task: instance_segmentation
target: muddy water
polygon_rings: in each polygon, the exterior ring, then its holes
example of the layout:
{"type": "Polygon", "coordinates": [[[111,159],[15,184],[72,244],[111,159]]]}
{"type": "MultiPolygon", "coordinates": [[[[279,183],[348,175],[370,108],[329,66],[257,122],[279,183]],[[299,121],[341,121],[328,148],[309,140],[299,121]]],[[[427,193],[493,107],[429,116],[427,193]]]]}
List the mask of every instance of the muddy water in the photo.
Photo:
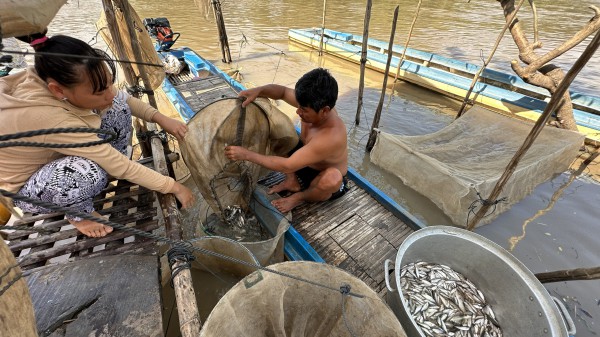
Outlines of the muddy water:
{"type": "MultiPolygon", "coordinates": [[[[338,107],[348,128],[351,166],[428,225],[449,224],[448,220],[433,203],[405,186],[402,182],[372,165],[364,150],[368,135],[368,128],[381,93],[382,75],[367,70],[364,103],[360,126],[354,126],[359,69],[356,65],[327,57],[320,57],[315,53],[287,42],[287,29],[321,26],[323,1],[277,0],[222,1],[233,61],[230,65],[220,63],[221,57],[214,23],[204,19],[191,0],[169,1],[131,0],[141,17],[168,17],[174,29],[183,35],[177,45],[187,45],[222,68],[238,70],[243,76],[243,84],[248,87],[272,83],[293,85],[300,75],[317,66],[329,68],[339,82],[340,92],[338,107]]],[[[497,218],[493,223],[480,228],[476,231],[510,250],[512,241],[517,243],[512,252],[534,272],[583,267],[594,267],[600,264],[597,205],[600,197],[598,185],[581,177],[563,189],[560,196],[553,197],[569,177],[566,173],[540,186],[528,197],[497,218]],[[533,215],[549,206],[554,197],[556,201],[551,209],[534,219],[533,215]]],[[[497,1],[469,1],[440,0],[424,1],[409,46],[479,64],[486,58],[503,24],[503,17],[497,1]]],[[[450,123],[459,105],[455,102],[407,84],[397,86],[392,102],[385,104],[380,127],[387,132],[411,135],[430,133],[450,123]]],[[[581,1],[574,9],[573,2],[566,0],[538,2],[541,38],[544,45],[540,52],[546,52],[574,34],[594,14],[586,5],[600,5],[599,0],[581,1]]],[[[576,322],[579,336],[596,336],[600,330],[595,324],[600,313],[600,281],[579,281],[550,284],[546,286],[551,294],[563,300],[576,322]]],[[[93,41],[96,20],[101,10],[100,0],[88,1],[71,1],[61,11],[50,27],[50,34],[62,33],[93,41]]],[[[370,37],[388,40],[393,8],[399,3],[400,11],[396,42],[403,45],[418,2],[412,0],[380,0],[373,3],[370,37]]],[[[333,29],[362,34],[365,1],[329,0],[325,26],[333,29]]],[[[597,85],[600,81],[600,58],[594,57],[571,86],[576,91],[598,95],[597,85]]],[[[516,49],[508,35],[503,40],[490,68],[510,71],[509,61],[517,58],[516,49]]],[[[576,48],[557,59],[555,63],[568,69],[586,45],[576,48]]],[[[523,8],[521,19],[530,23],[531,13],[523,8]]],[[[282,104],[281,108],[293,116],[294,111],[282,104]]]]}

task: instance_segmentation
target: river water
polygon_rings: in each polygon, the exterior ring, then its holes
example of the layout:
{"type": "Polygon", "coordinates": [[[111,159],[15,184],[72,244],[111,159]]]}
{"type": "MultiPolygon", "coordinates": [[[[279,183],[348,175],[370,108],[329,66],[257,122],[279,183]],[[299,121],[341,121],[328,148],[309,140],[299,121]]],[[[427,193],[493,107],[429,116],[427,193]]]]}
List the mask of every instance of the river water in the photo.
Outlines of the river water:
{"type": "MultiPolygon", "coordinates": [[[[274,83],[292,86],[303,73],[318,66],[329,68],[338,81],[340,92],[337,108],[349,128],[350,165],[427,225],[442,225],[450,223],[447,217],[430,201],[404,185],[401,181],[372,165],[364,150],[371,120],[381,94],[382,75],[367,70],[365,81],[364,105],[360,126],[354,126],[358,92],[359,67],[288,43],[287,29],[320,26],[322,21],[323,1],[277,0],[222,1],[222,5],[233,61],[230,65],[222,63],[215,23],[204,18],[192,0],[163,1],[131,0],[140,17],[168,17],[174,30],[181,33],[178,45],[187,45],[223,69],[238,70],[243,76],[242,83],[248,87],[274,83]]],[[[586,176],[561,189],[570,176],[566,173],[540,186],[530,195],[488,225],[481,227],[475,231],[511,250],[510,237],[522,237],[511,252],[534,273],[564,269],[599,266],[600,239],[596,233],[600,187],[586,176]],[[535,219],[531,219],[537,212],[546,208],[557,191],[562,191],[552,208],[535,219]]],[[[437,0],[424,2],[420,10],[410,43],[411,47],[478,64],[487,57],[504,23],[501,7],[497,1],[489,0],[470,1],[437,0]]],[[[456,102],[408,84],[396,85],[393,100],[384,106],[380,128],[389,133],[412,135],[431,133],[449,124],[460,105],[456,102]]],[[[548,51],[573,35],[594,15],[588,5],[600,6],[599,0],[570,1],[566,0],[537,2],[540,21],[540,37],[544,45],[540,52],[548,51]]],[[[600,314],[600,280],[552,283],[546,285],[549,292],[563,301],[576,323],[578,336],[596,336],[600,331],[595,323],[600,314]]],[[[101,2],[97,0],[71,1],[63,7],[49,28],[49,35],[63,33],[93,42],[96,29],[94,24],[101,11],[101,2]]],[[[417,0],[373,1],[370,29],[370,37],[388,41],[394,7],[399,4],[400,12],[395,43],[404,44],[416,10],[417,0]]],[[[362,35],[366,1],[328,0],[325,27],[362,35]]],[[[595,56],[572,84],[572,90],[598,96],[597,85],[600,81],[600,58],[595,56]]],[[[490,68],[510,72],[510,61],[517,58],[517,50],[508,34],[502,41],[490,68]]],[[[587,44],[585,43],[554,61],[567,71],[587,44]]],[[[524,6],[519,16],[531,27],[531,11],[524,6]]],[[[293,111],[283,104],[280,108],[293,116],[293,111]]]]}

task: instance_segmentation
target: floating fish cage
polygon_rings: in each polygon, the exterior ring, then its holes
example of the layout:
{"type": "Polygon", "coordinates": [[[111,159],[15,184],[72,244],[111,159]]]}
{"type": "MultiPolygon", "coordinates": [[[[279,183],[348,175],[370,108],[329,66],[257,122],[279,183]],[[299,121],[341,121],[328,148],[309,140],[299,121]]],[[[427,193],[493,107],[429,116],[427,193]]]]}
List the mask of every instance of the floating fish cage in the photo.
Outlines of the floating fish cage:
{"type": "MultiPolygon", "coordinates": [[[[506,250],[486,238],[466,230],[453,227],[437,226],[422,229],[408,236],[399,248],[394,267],[393,278],[389,270],[390,259],[385,261],[385,275],[388,288],[387,302],[398,317],[408,335],[424,337],[429,336],[447,335],[456,321],[459,327],[460,319],[489,320],[501,328],[502,336],[559,337],[573,336],[575,332],[573,322],[559,300],[553,298],[531,272],[525,266],[506,250]],[[466,300],[463,295],[456,295],[456,291],[446,297],[444,290],[428,281],[423,282],[431,288],[423,291],[424,302],[415,303],[411,295],[412,287],[406,287],[407,274],[424,274],[419,268],[433,270],[436,281],[447,274],[463,276],[472,282],[471,287],[461,283],[460,289],[468,288],[473,297],[482,299],[481,304],[465,304],[466,300]],[[438,322],[423,322],[432,316],[440,317],[438,322]],[[477,311],[473,306],[481,309],[479,313],[465,314],[465,310],[471,308],[473,312],[477,311]],[[455,301],[458,305],[447,305],[449,301],[455,301]],[[449,321],[448,325],[440,323],[449,321]]],[[[455,329],[454,335],[460,336],[469,331],[461,324],[459,330],[455,329]]]]}

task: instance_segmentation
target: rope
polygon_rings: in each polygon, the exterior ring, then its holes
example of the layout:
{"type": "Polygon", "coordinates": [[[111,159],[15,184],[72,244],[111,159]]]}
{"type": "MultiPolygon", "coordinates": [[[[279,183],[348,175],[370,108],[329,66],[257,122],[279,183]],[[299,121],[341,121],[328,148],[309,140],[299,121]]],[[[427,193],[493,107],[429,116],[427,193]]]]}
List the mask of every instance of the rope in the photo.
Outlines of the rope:
{"type": "Polygon", "coordinates": [[[195,260],[195,256],[185,247],[180,246],[176,246],[169,249],[167,253],[167,257],[170,269],[171,269],[171,277],[170,282],[172,289],[174,287],[173,279],[183,270],[191,268],[191,261],[195,260]],[[181,262],[178,266],[174,268],[173,265],[178,262],[181,262]]]}
{"type": "MultiPolygon", "coordinates": [[[[165,237],[143,231],[139,229],[112,222],[103,218],[98,218],[87,213],[82,212],[69,208],[60,206],[50,203],[33,199],[0,189],[0,194],[5,197],[38,205],[56,212],[66,213],[73,216],[92,221],[108,226],[113,227],[114,229],[126,231],[138,236],[152,239],[159,242],[177,247],[181,247],[202,254],[218,258],[250,267],[291,279],[334,291],[339,291],[339,289],[325,285],[300,277],[292,275],[238,259],[226,255],[201,248],[192,246],[189,241],[175,241],[165,237]]],[[[364,295],[349,292],[348,295],[359,298],[364,298],[364,295]]]]}
{"type": "Polygon", "coordinates": [[[348,284],[342,284],[342,286],[340,286],[341,300],[342,314],[344,323],[347,329],[352,337],[356,337],[356,335],[350,326],[347,319],[345,309],[345,296],[349,294],[352,287],[348,284]]]}
{"type": "Polygon", "coordinates": [[[21,141],[0,143],[0,148],[24,146],[31,147],[54,148],[74,148],[87,147],[107,143],[115,139],[117,135],[115,132],[107,130],[91,128],[55,128],[53,129],[46,129],[36,130],[0,136],[0,141],[10,140],[36,136],[60,133],[95,133],[108,135],[109,137],[105,139],[101,139],[97,141],[76,144],[70,143],[67,144],[53,143],[25,142],[21,141]]]}
{"type": "Polygon", "coordinates": [[[478,199],[472,202],[468,208],[468,213],[466,222],[467,226],[469,223],[469,219],[471,214],[476,214],[475,211],[476,208],[478,203],[482,205],[487,207],[491,207],[493,206],[492,210],[483,216],[483,217],[487,217],[488,216],[494,212],[496,208],[496,205],[500,203],[508,201],[507,197],[503,197],[499,199],[492,201],[491,201],[487,199],[483,199],[481,195],[478,191],[476,191],[478,198],[478,199]]]}
{"type": "Polygon", "coordinates": [[[61,57],[70,58],[91,59],[103,61],[107,60],[122,63],[141,65],[145,65],[150,66],[163,68],[165,66],[162,64],[157,64],[145,62],[140,62],[121,59],[117,59],[101,57],[87,56],[67,54],[61,53],[39,52],[34,53],[27,51],[14,50],[10,50],[2,49],[3,52],[8,54],[25,55],[42,56],[61,57]]]}

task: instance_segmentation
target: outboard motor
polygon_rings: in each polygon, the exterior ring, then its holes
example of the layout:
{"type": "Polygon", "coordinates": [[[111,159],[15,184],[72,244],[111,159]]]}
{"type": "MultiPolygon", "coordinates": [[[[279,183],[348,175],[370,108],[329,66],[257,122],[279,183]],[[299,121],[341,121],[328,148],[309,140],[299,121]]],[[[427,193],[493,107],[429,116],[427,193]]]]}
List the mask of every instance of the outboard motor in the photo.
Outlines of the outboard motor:
{"type": "Polygon", "coordinates": [[[169,51],[172,46],[180,36],[180,33],[174,33],[171,28],[170,24],[167,18],[162,17],[160,18],[145,18],[143,22],[150,36],[156,39],[157,43],[157,51],[169,51]]]}

